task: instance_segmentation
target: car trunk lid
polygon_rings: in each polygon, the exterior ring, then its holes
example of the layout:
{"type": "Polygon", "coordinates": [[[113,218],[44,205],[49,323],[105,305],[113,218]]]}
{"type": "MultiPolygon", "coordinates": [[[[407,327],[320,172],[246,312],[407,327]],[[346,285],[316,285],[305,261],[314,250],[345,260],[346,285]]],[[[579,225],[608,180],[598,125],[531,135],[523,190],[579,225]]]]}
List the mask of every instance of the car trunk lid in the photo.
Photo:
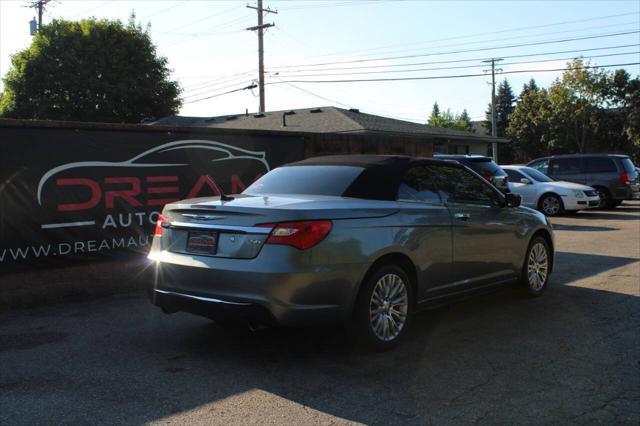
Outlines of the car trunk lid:
{"type": "Polygon", "coordinates": [[[229,201],[223,201],[218,197],[214,197],[186,200],[166,206],[162,214],[167,219],[162,227],[162,248],[173,252],[194,255],[249,259],[257,256],[268,237],[271,229],[256,225],[271,223],[327,219],[332,220],[383,217],[395,213],[397,209],[396,202],[363,200],[331,196],[299,195],[292,196],[282,195],[268,195],[260,196],[238,195],[229,201]]]}

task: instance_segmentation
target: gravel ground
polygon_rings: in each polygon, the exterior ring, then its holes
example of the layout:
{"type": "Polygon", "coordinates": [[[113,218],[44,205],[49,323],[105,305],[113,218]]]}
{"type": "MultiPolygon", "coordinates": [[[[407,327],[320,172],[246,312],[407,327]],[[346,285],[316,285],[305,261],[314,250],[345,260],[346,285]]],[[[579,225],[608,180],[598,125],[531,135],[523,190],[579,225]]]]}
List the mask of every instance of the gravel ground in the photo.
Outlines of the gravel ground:
{"type": "Polygon", "coordinates": [[[204,319],[184,314],[164,315],[137,292],[86,301],[0,313],[0,424],[130,424],[149,423],[176,424],[444,424],[459,423],[522,424],[576,423],[637,424],[640,414],[640,203],[628,203],[615,211],[591,212],[555,219],[557,263],[550,287],[542,298],[524,299],[516,289],[508,288],[417,316],[407,340],[396,350],[381,354],[364,354],[353,350],[338,328],[304,330],[270,329],[253,332],[242,329],[224,329],[204,319]]]}

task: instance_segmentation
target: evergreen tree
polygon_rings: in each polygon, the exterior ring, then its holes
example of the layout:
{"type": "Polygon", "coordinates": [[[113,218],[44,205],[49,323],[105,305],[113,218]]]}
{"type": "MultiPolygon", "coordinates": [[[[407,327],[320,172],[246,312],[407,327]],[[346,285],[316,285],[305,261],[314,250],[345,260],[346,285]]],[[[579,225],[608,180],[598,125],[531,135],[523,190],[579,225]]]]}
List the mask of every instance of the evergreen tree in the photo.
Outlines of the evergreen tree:
{"type": "Polygon", "coordinates": [[[530,92],[531,91],[535,91],[539,90],[539,88],[534,78],[531,78],[528,83],[525,83],[519,97],[521,97],[525,94],[530,92]]]}
{"type": "Polygon", "coordinates": [[[433,104],[431,115],[429,116],[427,124],[433,126],[435,126],[434,122],[435,123],[440,121],[440,110],[437,101],[433,104]]]}

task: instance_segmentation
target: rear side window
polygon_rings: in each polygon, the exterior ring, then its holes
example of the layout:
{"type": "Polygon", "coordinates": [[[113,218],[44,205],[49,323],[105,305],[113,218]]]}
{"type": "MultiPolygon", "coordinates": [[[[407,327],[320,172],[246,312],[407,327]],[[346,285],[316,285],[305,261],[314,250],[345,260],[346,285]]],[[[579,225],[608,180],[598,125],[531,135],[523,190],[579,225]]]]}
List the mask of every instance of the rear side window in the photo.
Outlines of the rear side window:
{"type": "Polygon", "coordinates": [[[634,173],[635,171],[635,166],[630,158],[626,157],[621,159],[621,162],[624,168],[627,173],[634,173]]]}
{"type": "Polygon", "coordinates": [[[398,200],[405,201],[423,201],[440,203],[441,200],[434,182],[434,172],[431,167],[425,165],[423,166],[416,166],[409,169],[403,178],[398,190],[398,200]]]}
{"type": "Polygon", "coordinates": [[[288,166],[274,169],[249,186],[243,193],[252,195],[269,194],[300,194],[334,196],[342,196],[348,188],[361,173],[364,169],[360,167],[344,166],[288,166]]]}
{"type": "Polygon", "coordinates": [[[507,169],[505,169],[506,174],[508,175],[509,179],[510,182],[519,183],[521,179],[527,178],[524,175],[519,172],[515,170],[507,169]]]}
{"type": "Polygon", "coordinates": [[[612,159],[604,157],[587,157],[585,160],[585,167],[587,172],[592,173],[596,173],[617,172],[616,166],[612,159]]]}
{"type": "Polygon", "coordinates": [[[499,205],[500,198],[483,180],[463,169],[459,168],[443,166],[434,166],[438,171],[436,179],[436,183],[444,199],[450,202],[468,204],[491,205],[499,205]]]}
{"type": "Polygon", "coordinates": [[[580,174],[582,169],[581,164],[581,158],[558,158],[551,160],[551,173],[554,175],[561,175],[580,174]]]}

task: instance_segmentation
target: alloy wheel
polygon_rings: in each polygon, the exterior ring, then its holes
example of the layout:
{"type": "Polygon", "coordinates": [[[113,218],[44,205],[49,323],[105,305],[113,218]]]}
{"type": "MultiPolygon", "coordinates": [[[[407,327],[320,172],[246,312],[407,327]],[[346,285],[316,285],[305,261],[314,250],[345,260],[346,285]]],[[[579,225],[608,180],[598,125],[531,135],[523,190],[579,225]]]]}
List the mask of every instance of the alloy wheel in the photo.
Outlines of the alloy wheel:
{"type": "Polygon", "coordinates": [[[401,277],[392,273],[383,276],[377,281],[372,293],[369,310],[371,327],[377,338],[383,341],[390,341],[396,338],[400,334],[406,323],[408,310],[408,294],[406,285],[401,277]]]}
{"type": "Polygon", "coordinates": [[[560,210],[560,202],[557,198],[552,196],[547,196],[549,197],[545,197],[542,203],[542,209],[545,214],[551,216],[557,215],[560,210]]]}
{"type": "Polygon", "coordinates": [[[538,292],[543,288],[546,283],[548,272],[549,261],[546,247],[541,242],[536,242],[529,253],[527,272],[528,278],[528,284],[533,291],[538,292]]]}

